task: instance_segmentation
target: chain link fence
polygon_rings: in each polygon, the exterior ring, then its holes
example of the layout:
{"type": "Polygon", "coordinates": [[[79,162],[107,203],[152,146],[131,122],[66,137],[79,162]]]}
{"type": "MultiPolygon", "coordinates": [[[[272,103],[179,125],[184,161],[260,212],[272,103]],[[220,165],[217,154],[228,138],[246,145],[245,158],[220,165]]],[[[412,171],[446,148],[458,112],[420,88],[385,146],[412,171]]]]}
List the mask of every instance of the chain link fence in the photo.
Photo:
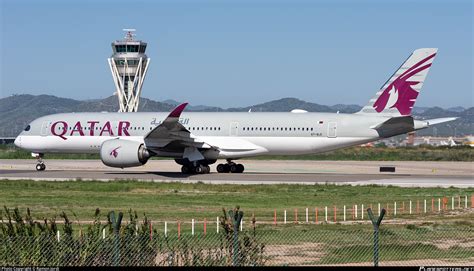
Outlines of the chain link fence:
{"type": "MultiPolygon", "coordinates": [[[[239,229],[238,209],[235,213],[224,214],[220,221],[220,231],[202,231],[200,224],[199,231],[180,228],[180,224],[171,226],[164,232],[151,227],[146,218],[140,224],[131,214],[131,220],[121,225],[121,214],[116,218],[109,214],[109,223],[102,224],[98,220],[84,231],[78,231],[67,218],[62,226],[58,226],[54,221],[36,222],[27,219],[2,222],[0,237],[0,266],[269,266],[342,265],[374,265],[374,231],[371,224],[359,223],[349,225],[333,224],[297,224],[279,225],[257,224],[254,218],[244,230],[239,229]]],[[[465,266],[474,265],[474,231],[472,221],[461,220],[448,223],[427,222],[419,224],[381,224],[379,232],[378,262],[380,266],[389,265],[430,266],[434,265],[465,266]]]]}

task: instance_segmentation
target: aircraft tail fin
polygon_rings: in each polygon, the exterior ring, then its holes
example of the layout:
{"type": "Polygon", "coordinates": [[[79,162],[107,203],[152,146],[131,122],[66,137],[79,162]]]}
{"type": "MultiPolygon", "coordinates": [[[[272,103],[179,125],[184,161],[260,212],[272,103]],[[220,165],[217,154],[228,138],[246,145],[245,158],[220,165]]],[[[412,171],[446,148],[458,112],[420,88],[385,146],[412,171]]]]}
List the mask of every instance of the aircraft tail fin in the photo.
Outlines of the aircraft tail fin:
{"type": "Polygon", "coordinates": [[[357,114],[379,114],[383,116],[406,116],[410,115],[419,93],[421,89],[434,59],[437,53],[437,48],[422,48],[414,51],[408,58],[389,79],[369,102],[369,103],[360,110],[357,114]]]}

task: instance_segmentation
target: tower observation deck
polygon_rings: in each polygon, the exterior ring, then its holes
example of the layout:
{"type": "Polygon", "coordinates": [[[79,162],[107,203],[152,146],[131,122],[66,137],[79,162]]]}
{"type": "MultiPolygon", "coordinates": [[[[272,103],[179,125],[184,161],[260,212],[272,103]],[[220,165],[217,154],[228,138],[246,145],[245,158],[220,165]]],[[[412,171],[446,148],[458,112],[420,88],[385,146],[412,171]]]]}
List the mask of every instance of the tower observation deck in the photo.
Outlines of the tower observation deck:
{"type": "Polygon", "coordinates": [[[134,39],[135,33],[134,35],[135,29],[123,29],[126,33],[124,39],[112,42],[113,55],[107,59],[111,70],[120,106],[119,112],[136,112],[138,108],[141,91],[150,60],[145,54],[147,43],[134,39]]]}

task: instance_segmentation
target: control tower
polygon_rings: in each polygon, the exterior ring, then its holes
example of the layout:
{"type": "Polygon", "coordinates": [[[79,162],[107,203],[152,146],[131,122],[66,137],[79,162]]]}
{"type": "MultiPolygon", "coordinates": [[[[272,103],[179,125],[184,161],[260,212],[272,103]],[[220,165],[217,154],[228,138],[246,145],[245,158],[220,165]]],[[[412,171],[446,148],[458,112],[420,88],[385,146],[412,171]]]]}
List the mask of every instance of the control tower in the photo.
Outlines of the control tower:
{"type": "Polygon", "coordinates": [[[145,54],[147,43],[134,39],[135,33],[134,35],[135,29],[123,29],[126,33],[124,39],[112,42],[113,55],[107,59],[111,70],[119,101],[120,108],[118,112],[136,112],[138,108],[141,91],[150,60],[145,54]]]}

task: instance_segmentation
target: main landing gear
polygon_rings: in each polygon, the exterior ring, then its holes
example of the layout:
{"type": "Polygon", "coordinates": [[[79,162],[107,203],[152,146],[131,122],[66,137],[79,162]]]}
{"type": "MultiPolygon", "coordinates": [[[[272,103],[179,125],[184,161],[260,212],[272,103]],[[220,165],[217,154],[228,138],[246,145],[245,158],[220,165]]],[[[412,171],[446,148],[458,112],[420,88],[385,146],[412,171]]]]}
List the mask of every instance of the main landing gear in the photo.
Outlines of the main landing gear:
{"type": "Polygon", "coordinates": [[[244,172],[244,166],[241,164],[237,164],[231,161],[232,160],[227,160],[227,163],[225,164],[221,164],[217,165],[217,172],[222,173],[230,173],[228,172],[235,173],[240,173],[244,172]]]}
{"type": "MultiPolygon", "coordinates": [[[[210,169],[209,165],[215,163],[217,160],[208,160],[206,159],[192,162],[187,159],[175,159],[176,163],[182,166],[180,171],[184,174],[206,174],[210,173],[210,169]]],[[[241,164],[237,164],[233,162],[229,159],[227,159],[227,163],[217,165],[217,173],[240,173],[244,172],[244,166],[241,164]]]]}
{"type": "Polygon", "coordinates": [[[46,165],[44,163],[43,158],[44,154],[40,153],[32,153],[32,157],[33,156],[37,158],[36,170],[39,171],[44,171],[46,169],[46,165]]]}
{"type": "Polygon", "coordinates": [[[184,174],[205,174],[210,173],[210,169],[209,164],[212,164],[216,162],[216,160],[212,160],[204,159],[205,160],[192,161],[192,162],[187,159],[175,159],[176,163],[182,166],[180,171],[184,174]]]}
{"type": "Polygon", "coordinates": [[[181,168],[181,172],[184,174],[205,174],[210,173],[210,168],[208,165],[204,165],[200,164],[194,165],[190,163],[190,164],[183,165],[181,168]]]}

